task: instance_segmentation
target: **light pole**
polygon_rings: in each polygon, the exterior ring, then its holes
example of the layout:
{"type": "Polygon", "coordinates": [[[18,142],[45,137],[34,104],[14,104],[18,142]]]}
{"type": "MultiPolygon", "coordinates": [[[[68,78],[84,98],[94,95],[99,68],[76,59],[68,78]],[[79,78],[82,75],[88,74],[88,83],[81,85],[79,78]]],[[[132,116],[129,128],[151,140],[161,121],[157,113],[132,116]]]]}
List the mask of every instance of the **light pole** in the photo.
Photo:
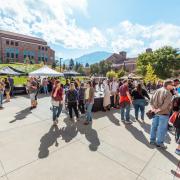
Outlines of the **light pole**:
{"type": "Polygon", "coordinates": [[[60,69],[60,73],[61,71],[61,60],[64,58],[60,58],[60,63],[59,61],[60,69]]]}

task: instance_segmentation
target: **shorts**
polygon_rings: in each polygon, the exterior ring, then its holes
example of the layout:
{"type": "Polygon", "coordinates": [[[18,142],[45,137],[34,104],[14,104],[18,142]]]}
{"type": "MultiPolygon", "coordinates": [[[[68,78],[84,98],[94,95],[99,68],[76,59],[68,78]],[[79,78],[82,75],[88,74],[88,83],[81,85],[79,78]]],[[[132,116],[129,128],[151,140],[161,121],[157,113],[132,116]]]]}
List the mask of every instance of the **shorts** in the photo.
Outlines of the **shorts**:
{"type": "Polygon", "coordinates": [[[31,93],[30,96],[31,101],[34,101],[35,99],[35,94],[33,93],[31,93]]]}

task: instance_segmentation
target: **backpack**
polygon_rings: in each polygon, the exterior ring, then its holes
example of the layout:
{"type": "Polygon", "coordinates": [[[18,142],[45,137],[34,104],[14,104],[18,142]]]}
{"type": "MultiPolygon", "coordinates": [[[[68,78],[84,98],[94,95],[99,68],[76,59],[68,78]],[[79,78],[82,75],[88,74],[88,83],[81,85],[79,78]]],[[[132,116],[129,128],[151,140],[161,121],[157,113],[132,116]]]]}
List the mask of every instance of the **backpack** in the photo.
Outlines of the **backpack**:
{"type": "Polygon", "coordinates": [[[75,90],[71,91],[69,89],[68,93],[68,97],[66,98],[68,98],[68,102],[76,102],[77,99],[77,95],[75,90]]]}
{"type": "Polygon", "coordinates": [[[179,113],[176,118],[173,124],[174,127],[178,129],[180,129],[180,113],[179,113]]]}

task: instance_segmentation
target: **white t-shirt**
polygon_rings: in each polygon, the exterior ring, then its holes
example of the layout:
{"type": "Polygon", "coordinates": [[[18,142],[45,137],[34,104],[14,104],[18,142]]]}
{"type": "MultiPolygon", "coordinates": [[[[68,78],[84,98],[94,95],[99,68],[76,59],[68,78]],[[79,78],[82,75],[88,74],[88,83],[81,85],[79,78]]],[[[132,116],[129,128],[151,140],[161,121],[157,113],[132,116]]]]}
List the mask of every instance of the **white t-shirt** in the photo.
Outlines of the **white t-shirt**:
{"type": "Polygon", "coordinates": [[[113,81],[111,85],[111,91],[113,92],[117,92],[118,87],[118,83],[115,81],[113,81]]]}

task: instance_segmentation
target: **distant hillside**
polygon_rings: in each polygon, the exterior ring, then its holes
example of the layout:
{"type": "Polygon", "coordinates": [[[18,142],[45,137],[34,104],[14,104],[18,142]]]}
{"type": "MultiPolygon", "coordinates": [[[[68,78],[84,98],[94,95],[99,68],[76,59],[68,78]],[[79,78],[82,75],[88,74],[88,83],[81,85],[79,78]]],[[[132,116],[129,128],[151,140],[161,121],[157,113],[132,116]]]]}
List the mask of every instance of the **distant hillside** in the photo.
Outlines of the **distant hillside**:
{"type": "Polygon", "coordinates": [[[98,51],[100,52],[95,52],[81,56],[81,57],[75,59],[75,61],[79,62],[80,63],[85,65],[86,63],[93,64],[101,61],[106,59],[113,54],[108,52],[102,51],[98,51]]]}

